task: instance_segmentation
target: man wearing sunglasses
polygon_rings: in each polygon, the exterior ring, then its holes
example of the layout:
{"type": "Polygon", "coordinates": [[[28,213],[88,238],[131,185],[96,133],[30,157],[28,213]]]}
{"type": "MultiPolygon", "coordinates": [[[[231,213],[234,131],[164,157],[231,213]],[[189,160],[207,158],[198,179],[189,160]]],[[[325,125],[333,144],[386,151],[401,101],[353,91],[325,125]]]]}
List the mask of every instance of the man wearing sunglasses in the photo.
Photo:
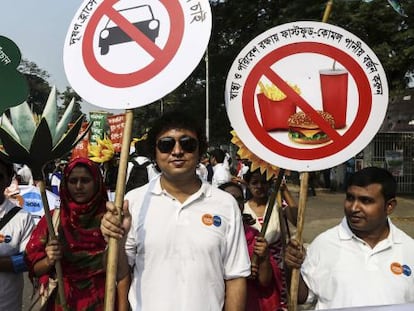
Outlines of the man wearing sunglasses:
{"type": "Polygon", "coordinates": [[[129,263],[133,273],[129,296],[132,310],[177,310],[186,311],[201,310],[244,310],[246,290],[245,278],[250,274],[250,263],[240,214],[237,203],[232,196],[199,179],[196,174],[196,168],[201,156],[207,150],[207,143],[200,123],[179,112],[172,112],[164,115],[155,122],[148,135],[151,155],[160,170],[161,174],[142,187],[132,190],[125,196],[124,217],[122,226],[113,214],[117,212],[112,204],[108,204],[108,211],[102,219],[101,229],[104,236],[121,239],[121,251],[124,244],[126,251],[119,254],[118,271],[121,277],[129,263]]]}

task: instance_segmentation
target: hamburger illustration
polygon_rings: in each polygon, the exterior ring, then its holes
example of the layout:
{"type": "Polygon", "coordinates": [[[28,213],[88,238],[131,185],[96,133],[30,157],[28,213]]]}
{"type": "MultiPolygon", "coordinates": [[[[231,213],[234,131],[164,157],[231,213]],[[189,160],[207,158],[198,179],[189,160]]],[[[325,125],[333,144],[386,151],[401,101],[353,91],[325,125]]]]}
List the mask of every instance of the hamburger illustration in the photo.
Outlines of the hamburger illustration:
{"type": "MultiPolygon", "coordinates": [[[[321,130],[317,124],[313,122],[311,118],[302,111],[300,111],[290,116],[288,120],[289,131],[288,132],[289,139],[296,143],[305,144],[321,144],[327,142],[331,140],[328,135],[321,130]]],[[[322,111],[318,111],[321,116],[333,129],[335,124],[334,119],[332,115],[326,112],[322,111]]]]}

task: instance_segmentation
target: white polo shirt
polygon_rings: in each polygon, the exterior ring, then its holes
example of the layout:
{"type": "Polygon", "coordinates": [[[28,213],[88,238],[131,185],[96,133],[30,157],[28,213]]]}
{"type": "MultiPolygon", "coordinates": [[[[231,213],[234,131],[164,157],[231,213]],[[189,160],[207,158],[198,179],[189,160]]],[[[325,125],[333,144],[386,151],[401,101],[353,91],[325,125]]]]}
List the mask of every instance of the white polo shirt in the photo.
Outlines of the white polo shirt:
{"type": "Polygon", "coordinates": [[[398,304],[414,302],[414,240],[392,224],[389,219],[390,231],[389,236],[384,240],[378,243],[373,249],[366,243],[353,234],[344,218],[339,225],[322,233],[312,242],[307,251],[307,255],[301,269],[302,275],[310,290],[309,302],[315,296],[318,301],[315,309],[321,309],[398,304]]]}
{"type": "Polygon", "coordinates": [[[191,196],[182,204],[162,189],[159,176],[144,186],[130,191],[125,197],[129,202],[129,206],[132,217],[132,224],[126,244],[126,251],[130,265],[134,267],[134,273],[129,295],[129,300],[133,310],[158,311],[178,310],[185,311],[222,310],[224,302],[225,280],[250,276],[250,262],[239,207],[231,195],[204,182],[199,190],[191,196]]]}
{"type": "MultiPolygon", "coordinates": [[[[24,251],[33,229],[34,225],[31,215],[24,210],[20,210],[0,231],[0,257],[7,256],[12,256],[24,251]]],[[[22,293],[24,284],[23,277],[23,273],[5,272],[0,272],[0,310],[5,310],[16,311],[22,309],[22,293]]],[[[6,199],[0,206],[0,218],[4,217],[5,214],[15,206],[13,203],[6,199]]]]}

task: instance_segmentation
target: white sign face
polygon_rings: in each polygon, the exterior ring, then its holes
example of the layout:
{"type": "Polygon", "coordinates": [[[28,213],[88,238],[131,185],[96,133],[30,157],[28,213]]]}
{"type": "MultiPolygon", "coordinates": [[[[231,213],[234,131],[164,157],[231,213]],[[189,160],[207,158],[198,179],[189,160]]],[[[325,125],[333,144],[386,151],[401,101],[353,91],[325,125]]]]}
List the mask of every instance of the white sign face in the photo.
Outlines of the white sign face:
{"type": "Polygon", "coordinates": [[[388,102],[388,89],[387,80],[382,65],[372,50],[356,36],[343,29],[326,23],[299,21],[278,26],[268,30],[251,41],[239,54],[233,63],[227,78],[225,93],[226,109],[233,128],[246,147],[266,162],[286,169],[300,171],[312,171],[325,169],[341,164],[359,152],[368,144],[378,131],[386,114],[388,102]],[[304,115],[311,120],[310,124],[303,124],[304,115]],[[334,120],[334,124],[328,122],[327,117],[334,120]]]}
{"type": "Polygon", "coordinates": [[[145,105],[155,101],[172,91],[188,77],[201,60],[209,41],[211,29],[211,12],[208,0],[190,0],[186,1],[170,0],[87,0],[82,3],[69,28],[64,47],[64,64],[66,75],[73,89],[87,101],[97,106],[112,109],[129,109],[145,105]]]}

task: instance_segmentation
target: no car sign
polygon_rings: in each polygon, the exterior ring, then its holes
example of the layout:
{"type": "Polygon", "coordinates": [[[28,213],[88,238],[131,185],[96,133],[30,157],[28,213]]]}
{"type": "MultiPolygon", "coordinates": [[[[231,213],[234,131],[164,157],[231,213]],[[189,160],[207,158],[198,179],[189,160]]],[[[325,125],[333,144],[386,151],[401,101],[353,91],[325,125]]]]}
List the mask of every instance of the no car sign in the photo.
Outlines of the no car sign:
{"type": "Polygon", "coordinates": [[[172,0],[85,0],[76,14],[69,28],[64,47],[64,63],[66,75],[73,89],[86,100],[95,105],[111,109],[128,109],[145,105],[157,100],[173,90],[187,78],[198,64],[205,51],[209,40],[211,28],[211,13],[208,0],[190,0],[186,1],[172,0]]]}

